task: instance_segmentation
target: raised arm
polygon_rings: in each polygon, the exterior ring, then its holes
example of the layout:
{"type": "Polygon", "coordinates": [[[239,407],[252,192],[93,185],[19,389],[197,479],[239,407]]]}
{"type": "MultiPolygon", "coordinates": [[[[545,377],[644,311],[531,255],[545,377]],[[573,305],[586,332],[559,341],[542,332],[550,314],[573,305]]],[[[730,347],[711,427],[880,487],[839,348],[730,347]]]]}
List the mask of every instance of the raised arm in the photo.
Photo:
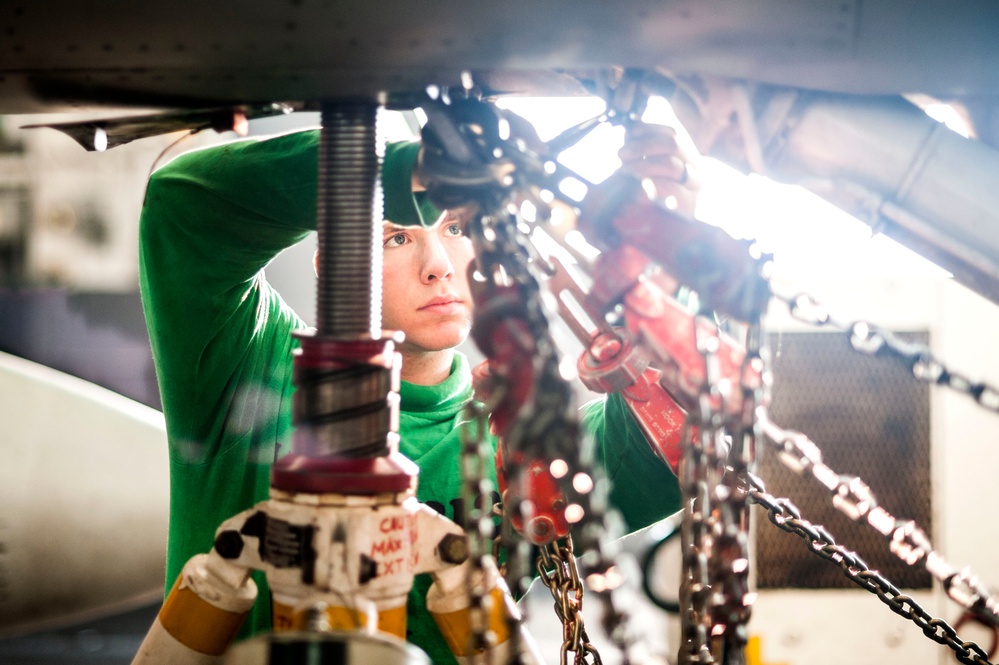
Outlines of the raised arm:
{"type": "MultiPolygon", "coordinates": [[[[268,286],[261,271],[277,254],[305,237],[315,227],[318,144],[318,132],[309,130],[260,141],[242,141],[183,155],[155,173],[149,183],[140,224],[140,280],[144,305],[166,413],[172,415],[218,410],[217,397],[229,385],[242,356],[241,351],[271,344],[276,353],[287,347],[288,334],[303,323],[268,286]]],[[[417,213],[409,182],[418,144],[403,143],[390,145],[383,177],[389,197],[385,210],[394,217],[411,218],[417,213]]],[[[195,414],[181,421],[173,417],[176,434],[201,438],[206,424],[195,414]]]]}

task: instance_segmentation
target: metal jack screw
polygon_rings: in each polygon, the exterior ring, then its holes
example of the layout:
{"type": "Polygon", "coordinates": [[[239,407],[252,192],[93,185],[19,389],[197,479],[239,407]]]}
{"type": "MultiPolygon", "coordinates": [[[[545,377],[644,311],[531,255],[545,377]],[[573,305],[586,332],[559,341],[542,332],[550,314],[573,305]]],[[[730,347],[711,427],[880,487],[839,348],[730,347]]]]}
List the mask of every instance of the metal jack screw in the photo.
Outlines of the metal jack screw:
{"type": "Polygon", "coordinates": [[[372,340],[381,337],[382,275],[382,250],[377,239],[383,206],[378,172],[382,154],[377,125],[378,104],[362,100],[323,104],[318,176],[317,224],[320,263],[319,267],[317,305],[317,333],[322,337],[345,338],[367,337],[372,340]]]}
{"type": "MultiPolygon", "coordinates": [[[[397,448],[398,434],[393,430],[398,408],[398,367],[393,338],[384,336],[381,329],[382,279],[382,249],[379,241],[382,200],[378,173],[382,155],[377,126],[378,103],[363,99],[323,103],[319,151],[317,217],[319,260],[317,291],[317,328],[315,333],[299,335],[301,347],[295,358],[294,435],[292,457],[300,459],[294,470],[280,460],[275,467],[273,486],[291,491],[336,492],[352,491],[341,482],[343,474],[355,475],[363,470],[355,465],[340,473],[329,469],[337,482],[316,483],[323,474],[319,460],[346,459],[371,461],[391,456],[397,448]],[[307,459],[308,473],[301,473],[301,458],[307,459]]],[[[400,481],[389,488],[379,486],[354,488],[364,493],[399,489],[400,481]]]]}

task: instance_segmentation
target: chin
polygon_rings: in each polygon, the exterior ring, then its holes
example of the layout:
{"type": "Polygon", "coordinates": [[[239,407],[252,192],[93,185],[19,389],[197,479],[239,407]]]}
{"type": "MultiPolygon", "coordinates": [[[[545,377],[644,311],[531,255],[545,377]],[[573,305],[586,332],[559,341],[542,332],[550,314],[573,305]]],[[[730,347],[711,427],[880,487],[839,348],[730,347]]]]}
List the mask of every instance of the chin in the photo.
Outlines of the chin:
{"type": "Polygon", "coordinates": [[[440,352],[454,349],[466,340],[470,331],[470,326],[465,325],[461,326],[442,325],[432,332],[425,334],[408,337],[404,345],[414,349],[418,349],[425,352],[440,352]]]}

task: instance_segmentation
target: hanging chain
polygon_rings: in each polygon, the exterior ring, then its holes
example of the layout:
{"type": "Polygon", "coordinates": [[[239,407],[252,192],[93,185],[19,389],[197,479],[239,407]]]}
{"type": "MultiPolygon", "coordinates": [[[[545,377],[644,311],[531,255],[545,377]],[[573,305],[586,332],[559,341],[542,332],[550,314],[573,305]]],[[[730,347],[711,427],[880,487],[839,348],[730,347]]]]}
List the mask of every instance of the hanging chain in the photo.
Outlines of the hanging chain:
{"type": "MultiPolygon", "coordinates": [[[[526,453],[531,459],[564,460],[572,471],[559,482],[567,502],[578,511],[575,525],[578,545],[588,554],[585,573],[590,589],[601,602],[603,609],[603,624],[611,641],[621,652],[623,665],[631,662],[632,635],[628,633],[629,613],[620,601],[615,598],[617,590],[627,581],[616,564],[617,552],[607,540],[623,531],[607,511],[606,489],[587,447],[580,442],[578,419],[571,388],[560,373],[558,351],[551,334],[538,280],[531,270],[544,265],[511,218],[482,218],[492,224],[487,228],[471,226],[481,273],[490,277],[501,269],[508,281],[516,285],[523,309],[520,313],[534,341],[534,357],[516,360],[534,364],[536,374],[533,404],[521,411],[506,437],[511,449],[526,453]]],[[[560,579],[572,583],[572,591],[549,587],[557,601],[557,612],[564,624],[564,634],[571,638],[562,647],[564,661],[572,651],[574,663],[601,662],[599,654],[587,639],[582,614],[560,609],[581,606],[583,589],[574,559],[572,540],[566,540],[562,545],[548,550],[547,573],[541,581],[560,579]],[[555,570],[565,571],[560,577],[555,570]]],[[[512,504],[503,509],[507,515],[520,509],[512,504]]],[[[514,465],[513,474],[523,474],[523,465],[514,465]]],[[[508,478],[512,486],[516,486],[519,478],[508,478]]]]}
{"type": "Polygon", "coordinates": [[[583,589],[574,553],[573,541],[571,535],[539,548],[540,554],[537,561],[537,571],[541,582],[547,587],[555,602],[554,606],[556,614],[563,626],[563,641],[561,646],[559,664],[564,665],[581,665],[589,662],[600,665],[602,661],[598,652],[588,638],[582,617],[583,589]]]}
{"type": "Polygon", "coordinates": [[[986,651],[976,643],[962,640],[945,620],[933,617],[912,598],[903,594],[888,580],[875,570],[870,569],[859,555],[836,543],[831,534],[822,525],[814,525],[802,517],[799,509],[788,498],[777,498],[767,492],[762,480],[751,474],[747,474],[749,500],[765,508],[772,523],[786,532],[796,534],[808,544],[810,552],[839,566],[844,575],[858,586],[873,593],[895,613],[914,622],[927,637],[952,649],[960,662],[978,665],[991,665],[986,651]]]}
{"type": "Polygon", "coordinates": [[[912,566],[922,563],[930,574],[941,583],[948,596],[963,607],[994,625],[999,625],[999,596],[990,594],[988,590],[968,568],[959,571],[948,563],[941,554],[934,550],[927,534],[911,520],[900,520],[880,506],[874,493],[859,477],[839,474],[823,463],[820,448],[805,435],[796,431],[786,430],[773,423],[764,407],[757,409],[758,420],[764,434],[773,442],[779,458],[783,464],[800,475],[808,472],[831,492],[833,505],[854,521],[864,521],[889,540],[890,550],[903,561],[912,566]]]}
{"type": "Polygon", "coordinates": [[[951,370],[932,354],[926,346],[901,340],[890,332],[874,324],[864,321],[847,322],[837,319],[823,306],[808,294],[799,294],[793,297],[774,293],[776,298],[787,305],[792,316],[799,321],[818,327],[830,326],[848,334],[851,346],[856,350],[870,356],[896,359],[906,366],[919,381],[944,386],[969,396],[985,409],[999,413],[999,388],[986,383],[973,381],[965,375],[951,370]]]}
{"type": "MultiPolygon", "coordinates": [[[[494,528],[492,503],[490,497],[494,488],[486,469],[493,459],[493,451],[487,435],[489,410],[487,406],[473,399],[464,407],[468,422],[461,430],[462,452],[463,496],[466,508],[463,527],[467,535],[470,566],[466,584],[470,621],[470,654],[487,650],[494,646],[490,628],[489,612],[485,582],[485,573],[488,564],[487,559],[492,556],[491,538],[494,528]]],[[[519,623],[516,617],[509,617],[508,621],[515,625],[509,626],[510,654],[512,663],[520,663],[519,623]]]]}
{"type": "Polygon", "coordinates": [[[681,533],[681,545],[683,553],[683,574],[680,592],[682,637],[679,658],[681,665],[691,664],[706,665],[716,662],[712,645],[711,595],[719,591],[711,585],[710,566],[715,552],[712,529],[714,518],[712,507],[713,483],[720,475],[717,470],[722,462],[715,445],[723,436],[721,409],[716,409],[713,403],[722,400],[722,393],[718,384],[717,354],[718,334],[712,322],[705,326],[699,325],[703,318],[699,316],[693,322],[698,348],[704,359],[706,379],[700,390],[699,409],[699,428],[695,434],[691,417],[685,429],[679,479],[685,502],[681,533]]]}
{"type": "MultiPolygon", "coordinates": [[[[487,216],[478,219],[476,224],[470,225],[470,233],[475,243],[480,272],[487,276],[487,281],[500,274],[518,287],[522,316],[536,345],[533,358],[516,358],[517,362],[533,363],[543,380],[552,378],[551,366],[557,367],[555,349],[541,305],[540,285],[528,268],[527,248],[518,238],[515,226],[508,220],[487,216]]],[[[573,555],[571,540],[567,539],[567,546],[559,547],[554,544],[542,549],[537,567],[543,581],[556,599],[556,612],[563,625],[564,640],[561,649],[562,664],[568,663],[569,653],[574,653],[573,664],[578,665],[589,662],[600,664],[599,655],[585,637],[583,618],[580,612],[583,591],[573,555]]],[[[577,451],[574,423],[565,421],[565,415],[572,411],[568,386],[554,386],[555,390],[535,391],[534,398],[551,402],[523,411],[510,431],[508,442],[518,449],[545,443],[561,443],[558,450],[526,450],[533,455],[552,454],[571,462],[573,451],[577,451]],[[561,441],[545,435],[555,428],[562,435],[572,433],[572,441],[561,441]]],[[[511,526],[511,515],[520,515],[524,499],[508,491],[503,512],[504,522],[500,538],[510,551],[515,531],[511,526]]],[[[512,487],[518,487],[523,471],[520,465],[511,465],[514,476],[507,479],[512,487]]],[[[520,586],[515,564],[511,574],[516,578],[514,586],[520,586]]],[[[494,377],[494,384],[502,382],[494,377]]]]}
{"type": "Polygon", "coordinates": [[[739,389],[742,394],[742,407],[738,422],[734,424],[734,431],[721,482],[717,489],[718,495],[717,507],[720,517],[717,526],[714,546],[715,564],[715,578],[719,580],[721,593],[717,606],[712,608],[714,625],[724,629],[724,653],[726,663],[744,662],[752,600],[749,583],[749,507],[747,498],[739,479],[755,471],[756,457],[757,425],[755,416],[756,408],[766,402],[769,379],[763,358],[761,325],[758,320],[748,326],[746,341],[746,354],[741,368],[739,389]]]}
{"type": "Polygon", "coordinates": [[[730,397],[723,386],[718,354],[721,344],[717,323],[699,315],[694,322],[697,347],[704,360],[706,378],[698,400],[698,433],[692,434],[692,421],[688,420],[680,471],[680,482],[687,501],[681,533],[684,569],[681,587],[682,626],[681,663],[742,663],[748,636],[746,625],[750,616],[752,595],[749,588],[749,515],[746,495],[738,479],[755,467],[757,428],[755,417],[756,406],[766,400],[766,374],[760,345],[762,337],[758,320],[750,325],[747,334],[747,349],[737,389],[741,391],[742,407],[737,420],[726,416],[726,402],[730,397]]]}

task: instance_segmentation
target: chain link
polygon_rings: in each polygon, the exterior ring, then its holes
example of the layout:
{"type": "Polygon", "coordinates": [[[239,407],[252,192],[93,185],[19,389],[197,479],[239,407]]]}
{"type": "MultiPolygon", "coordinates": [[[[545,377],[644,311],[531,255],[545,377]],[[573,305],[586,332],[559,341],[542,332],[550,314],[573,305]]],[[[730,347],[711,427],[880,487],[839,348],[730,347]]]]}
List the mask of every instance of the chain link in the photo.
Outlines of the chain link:
{"type": "Polygon", "coordinates": [[[766,401],[768,384],[764,361],[760,322],[756,321],[749,326],[747,333],[746,355],[741,369],[739,390],[742,394],[742,408],[738,422],[731,423],[734,433],[726,462],[722,463],[723,475],[719,489],[718,509],[721,516],[715,543],[717,566],[722,593],[721,602],[714,610],[714,623],[724,627],[725,643],[724,651],[726,662],[742,662],[748,638],[747,626],[751,613],[751,597],[749,579],[749,506],[739,478],[755,470],[756,458],[757,428],[755,413],[757,406],[766,401]]]}
{"type": "Polygon", "coordinates": [[[713,663],[714,659],[708,641],[708,597],[710,586],[706,548],[710,535],[706,520],[705,508],[708,502],[708,489],[704,476],[703,450],[694,442],[693,429],[687,426],[684,438],[684,453],[680,461],[679,474],[680,486],[685,498],[685,507],[681,529],[681,541],[683,573],[679,592],[681,612],[681,641],[679,663],[713,663]]]}
{"type": "Polygon", "coordinates": [[[932,616],[911,597],[903,594],[888,580],[876,571],[871,569],[858,554],[838,544],[829,532],[822,525],[815,525],[802,517],[799,509],[788,498],[777,498],[767,492],[762,480],[748,473],[748,499],[766,509],[770,522],[786,532],[796,534],[807,543],[810,552],[839,566],[844,575],[858,586],[873,593],[895,613],[914,622],[927,637],[953,650],[960,662],[978,665],[991,665],[986,651],[976,643],[962,640],[957,634],[956,630],[944,620],[932,616]]]}
{"type": "Polygon", "coordinates": [[[847,322],[836,318],[823,306],[808,294],[789,296],[774,293],[774,297],[787,305],[792,316],[799,321],[818,327],[830,326],[844,332],[848,335],[851,346],[856,350],[869,356],[895,359],[907,367],[914,377],[922,382],[944,386],[969,396],[985,409],[999,413],[999,388],[983,382],[974,381],[964,374],[951,370],[935,357],[925,345],[911,343],[900,339],[887,330],[866,321],[847,322]]]}
{"type": "Polygon", "coordinates": [[[698,431],[693,432],[693,418],[688,418],[679,470],[679,479],[685,502],[681,533],[683,572],[680,592],[682,641],[679,657],[680,665],[691,664],[707,665],[716,662],[710,641],[713,627],[711,615],[712,593],[718,594],[720,590],[712,585],[710,570],[715,551],[712,530],[714,516],[712,512],[713,487],[721,460],[715,445],[724,435],[719,414],[714,405],[723,398],[718,383],[718,336],[713,324],[709,324],[706,331],[700,323],[703,317],[696,317],[693,322],[698,348],[704,358],[706,379],[700,390],[698,431]]]}
{"type": "Polygon", "coordinates": [[[751,611],[749,582],[748,509],[746,496],[737,478],[754,467],[756,458],[755,406],[765,400],[766,385],[759,322],[750,325],[747,336],[747,350],[739,380],[743,408],[737,418],[728,417],[718,354],[721,334],[715,322],[704,317],[697,317],[694,322],[697,347],[704,359],[706,380],[700,391],[697,415],[697,436],[691,432],[693,421],[688,419],[680,468],[680,483],[687,501],[681,532],[684,571],[680,590],[682,637],[680,663],[744,663],[748,621],[751,611]]]}

